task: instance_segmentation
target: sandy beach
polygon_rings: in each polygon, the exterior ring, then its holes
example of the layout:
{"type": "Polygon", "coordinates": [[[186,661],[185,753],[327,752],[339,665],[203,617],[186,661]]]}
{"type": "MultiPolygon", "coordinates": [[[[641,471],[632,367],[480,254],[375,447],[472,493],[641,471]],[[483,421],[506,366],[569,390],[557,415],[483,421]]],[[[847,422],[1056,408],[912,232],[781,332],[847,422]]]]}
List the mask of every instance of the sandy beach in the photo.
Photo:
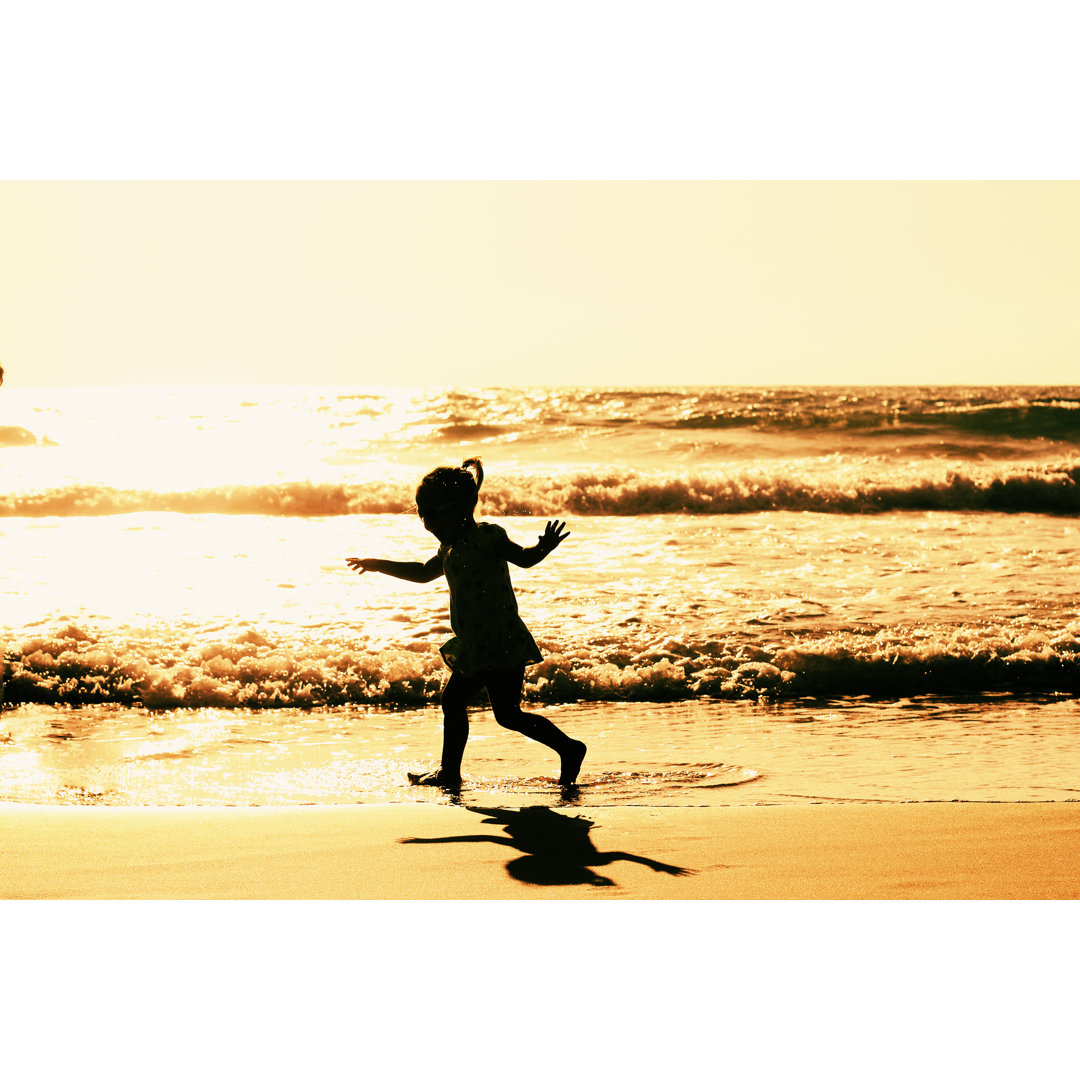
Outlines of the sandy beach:
{"type": "Polygon", "coordinates": [[[0,895],[8,899],[531,899],[745,899],[1074,899],[1080,896],[1080,805],[1049,803],[760,806],[714,808],[600,807],[581,814],[572,809],[421,805],[273,808],[134,808],[7,805],[0,808],[0,895]]]}

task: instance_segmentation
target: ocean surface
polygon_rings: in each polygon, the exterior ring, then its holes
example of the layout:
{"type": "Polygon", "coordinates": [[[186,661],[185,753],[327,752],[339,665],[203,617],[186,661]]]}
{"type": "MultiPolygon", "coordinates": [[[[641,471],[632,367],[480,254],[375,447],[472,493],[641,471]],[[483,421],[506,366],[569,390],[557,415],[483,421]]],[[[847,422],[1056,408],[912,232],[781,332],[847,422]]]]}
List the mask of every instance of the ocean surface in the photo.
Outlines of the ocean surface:
{"type": "Polygon", "coordinates": [[[571,537],[537,568],[512,571],[521,612],[546,658],[526,675],[526,702],[590,746],[577,795],[563,796],[551,752],[497,726],[481,703],[475,706],[462,797],[509,804],[713,804],[811,801],[1064,800],[1080,796],[1080,387],[517,389],[301,387],[31,389],[0,389],[0,631],[5,667],[0,733],[0,800],[111,805],[280,804],[446,800],[446,794],[407,786],[405,772],[437,762],[441,736],[438,694],[446,673],[437,648],[450,634],[445,580],[424,587],[346,569],[347,555],[426,560],[438,547],[414,513],[413,491],[426,470],[480,454],[487,472],[478,513],[529,546],[551,517],[567,521],[571,537]]]}

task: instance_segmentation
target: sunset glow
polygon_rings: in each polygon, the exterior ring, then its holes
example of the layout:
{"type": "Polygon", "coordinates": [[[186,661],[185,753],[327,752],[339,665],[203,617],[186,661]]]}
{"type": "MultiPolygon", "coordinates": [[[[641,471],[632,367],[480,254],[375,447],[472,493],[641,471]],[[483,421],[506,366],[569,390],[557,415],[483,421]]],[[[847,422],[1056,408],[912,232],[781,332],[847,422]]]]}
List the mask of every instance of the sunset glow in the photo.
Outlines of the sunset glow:
{"type": "Polygon", "coordinates": [[[1080,340],[1080,181],[312,182],[112,182],[0,184],[0,286],[7,301],[0,351],[10,385],[156,384],[613,385],[932,383],[952,384],[1065,383],[1072,377],[1080,340]]]}

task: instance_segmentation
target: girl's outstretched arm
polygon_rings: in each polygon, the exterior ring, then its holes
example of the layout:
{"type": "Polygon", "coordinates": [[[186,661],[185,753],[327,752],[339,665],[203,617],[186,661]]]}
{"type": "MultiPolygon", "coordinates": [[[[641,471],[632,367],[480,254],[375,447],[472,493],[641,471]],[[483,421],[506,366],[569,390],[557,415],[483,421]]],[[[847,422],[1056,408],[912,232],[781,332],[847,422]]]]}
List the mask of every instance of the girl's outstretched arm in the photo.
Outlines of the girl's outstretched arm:
{"type": "Polygon", "coordinates": [[[437,554],[425,563],[415,562],[401,562],[379,559],[351,557],[346,559],[346,563],[350,568],[359,572],[376,572],[417,583],[426,583],[434,580],[443,575],[443,565],[441,559],[437,554]]]}
{"type": "Polygon", "coordinates": [[[556,520],[548,522],[543,533],[538,539],[537,544],[530,548],[523,548],[511,541],[507,540],[504,552],[507,561],[524,568],[535,566],[560,544],[569,534],[565,529],[565,523],[556,520]]]}

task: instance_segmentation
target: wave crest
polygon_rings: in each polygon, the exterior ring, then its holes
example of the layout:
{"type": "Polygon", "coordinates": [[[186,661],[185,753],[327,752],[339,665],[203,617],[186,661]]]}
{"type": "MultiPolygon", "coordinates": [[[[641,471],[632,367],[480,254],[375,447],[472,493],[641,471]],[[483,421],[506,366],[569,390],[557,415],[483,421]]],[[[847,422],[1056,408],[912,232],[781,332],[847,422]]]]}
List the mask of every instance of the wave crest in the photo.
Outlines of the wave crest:
{"type": "MultiPolygon", "coordinates": [[[[861,696],[892,698],[924,695],[1075,693],[1080,685],[1080,622],[1053,634],[1027,629],[998,629],[981,634],[942,626],[931,634],[883,630],[872,636],[841,630],[795,646],[670,641],[639,653],[599,646],[550,656],[527,672],[524,697],[534,702],[693,700],[699,698],[780,700],[861,696]]],[[[109,703],[160,710],[184,708],[324,708],[353,704],[416,707],[437,702],[446,673],[434,644],[372,651],[360,645],[305,643],[277,646],[256,635],[184,649],[161,644],[98,639],[74,626],[51,635],[27,639],[7,652],[4,685],[6,704],[88,705],[109,703]]]]}
{"type": "MultiPolygon", "coordinates": [[[[1004,467],[986,470],[909,472],[902,475],[843,477],[760,472],[679,477],[650,475],[633,471],[585,472],[560,477],[489,479],[484,488],[480,512],[493,516],[624,516],[673,513],[718,514],[782,511],[858,514],[911,510],[1023,512],[1074,515],[1080,513],[1080,465],[1004,467]]],[[[302,517],[412,513],[415,505],[411,487],[386,483],[358,485],[305,482],[260,485],[233,485],[174,492],[120,489],[83,484],[37,492],[0,495],[0,517],[89,516],[142,512],[211,513],[302,517]]]]}

